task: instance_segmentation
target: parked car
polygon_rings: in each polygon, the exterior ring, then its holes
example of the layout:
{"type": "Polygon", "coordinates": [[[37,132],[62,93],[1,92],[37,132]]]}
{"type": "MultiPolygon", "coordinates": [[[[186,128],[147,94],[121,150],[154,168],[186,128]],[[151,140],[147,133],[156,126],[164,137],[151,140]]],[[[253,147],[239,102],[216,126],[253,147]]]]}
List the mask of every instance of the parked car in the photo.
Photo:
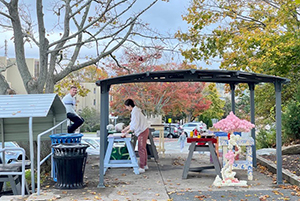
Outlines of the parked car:
{"type": "Polygon", "coordinates": [[[175,127],[176,132],[180,134],[179,135],[181,134],[183,130],[179,124],[175,123],[165,123],[164,126],[167,127],[171,127],[169,126],[174,127],[175,127]]]}
{"type": "Polygon", "coordinates": [[[183,124],[182,128],[184,132],[187,135],[185,136],[189,136],[190,132],[194,130],[195,128],[199,131],[201,130],[205,132],[207,131],[207,127],[205,123],[201,122],[191,122],[183,124]]]}
{"type": "MultiPolygon", "coordinates": [[[[167,138],[175,138],[179,137],[180,133],[178,133],[178,131],[176,127],[172,126],[171,125],[171,130],[169,126],[165,126],[164,129],[164,137],[167,138]]],[[[159,132],[161,131],[157,130],[154,130],[156,131],[152,132],[153,137],[159,137],[159,132]]]]}
{"type": "Polygon", "coordinates": [[[86,151],[88,154],[89,155],[99,155],[100,153],[100,138],[98,137],[82,137],[81,142],[82,143],[88,144],[89,146],[86,151]]]}
{"type": "MultiPolygon", "coordinates": [[[[22,151],[14,150],[6,150],[5,153],[5,163],[7,164],[19,161],[20,160],[22,160],[22,151]]],[[[12,141],[9,141],[4,143],[4,147],[7,148],[11,147],[15,148],[19,148],[20,147],[17,143],[12,141]]],[[[0,153],[0,162],[2,165],[3,161],[3,156],[1,151],[0,153]]],[[[0,142],[0,148],[2,148],[2,142],[0,142]]],[[[29,157],[25,156],[25,160],[28,160],[28,158],[29,157]]]]}

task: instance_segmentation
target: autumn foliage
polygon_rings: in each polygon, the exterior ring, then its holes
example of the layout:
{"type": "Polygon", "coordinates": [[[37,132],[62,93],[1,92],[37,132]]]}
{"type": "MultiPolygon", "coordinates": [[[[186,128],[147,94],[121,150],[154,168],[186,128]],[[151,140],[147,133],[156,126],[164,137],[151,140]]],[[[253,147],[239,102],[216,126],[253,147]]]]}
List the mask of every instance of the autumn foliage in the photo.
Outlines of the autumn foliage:
{"type": "Polygon", "coordinates": [[[92,65],[78,71],[73,72],[57,83],[54,87],[54,92],[58,94],[61,98],[62,97],[67,94],[71,86],[76,86],[78,89],[78,95],[84,97],[90,92],[89,90],[83,87],[80,83],[87,82],[95,82],[100,79],[107,78],[107,74],[105,70],[97,67],[98,66],[92,65]]]}
{"type": "MultiPolygon", "coordinates": [[[[204,97],[202,92],[205,87],[205,83],[181,82],[177,83],[163,82],[153,83],[136,83],[117,85],[112,86],[110,94],[112,98],[110,104],[111,110],[113,115],[119,115],[125,113],[124,102],[127,98],[132,98],[140,108],[142,108],[146,115],[154,115],[172,113],[173,115],[184,113],[191,119],[199,115],[204,111],[209,108],[211,102],[204,97]]],[[[159,65],[151,65],[153,56],[158,57],[159,53],[154,53],[156,54],[143,56],[128,55],[128,63],[123,64],[123,68],[119,66],[113,65],[112,66],[115,76],[119,76],[134,73],[143,73],[147,71],[159,71],[180,69],[193,68],[190,66],[173,64],[159,65]]]]}

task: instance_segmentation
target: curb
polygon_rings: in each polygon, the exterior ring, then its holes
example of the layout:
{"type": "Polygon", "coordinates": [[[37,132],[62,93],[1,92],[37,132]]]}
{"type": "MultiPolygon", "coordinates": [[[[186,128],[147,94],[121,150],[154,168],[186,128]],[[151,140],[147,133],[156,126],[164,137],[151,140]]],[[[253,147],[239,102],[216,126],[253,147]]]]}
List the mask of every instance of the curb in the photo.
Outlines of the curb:
{"type": "MultiPolygon", "coordinates": [[[[290,184],[300,186],[300,177],[299,177],[296,175],[285,169],[282,169],[282,175],[283,179],[289,182],[290,184]]],[[[264,166],[271,172],[275,174],[277,174],[277,165],[275,163],[260,156],[257,156],[257,162],[264,166]]]]}

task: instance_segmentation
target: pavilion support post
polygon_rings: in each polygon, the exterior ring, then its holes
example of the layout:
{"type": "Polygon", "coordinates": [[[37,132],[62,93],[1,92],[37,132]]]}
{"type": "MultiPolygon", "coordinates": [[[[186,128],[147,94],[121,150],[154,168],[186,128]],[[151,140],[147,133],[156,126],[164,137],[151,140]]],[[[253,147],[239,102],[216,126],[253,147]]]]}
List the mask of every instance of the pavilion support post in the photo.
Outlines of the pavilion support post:
{"type": "MultiPolygon", "coordinates": [[[[250,95],[250,115],[251,123],[255,125],[255,108],[254,95],[254,91],[255,87],[254,83],[250,83],[249,85],[250,95]]],[[[256,143],[255,128],[251,129],[251,136],[254,140],[254,145],[252,146],[253,162],[253,167],[257,167],[256,150],[256,143]]]]}
{"type": "Polygon", "coordinates": [[[231,109],[234,114],[235,112],[235,84],[234,83],[230,83],[231,95],[231,109]]]}
{"type": "Polygon", "coordinates": [[[277,184],[283,184],[282,173],[282,133],[281,128],[282,130],[281,113],[281,95],[282,83],[277,80],[276,80],[274,84],[275,86],[276,105],[276,152],[277,170],[277,184]]]}
{"type": "Polygon", "coordinates": [[[105,82],[102,86],[101,84],[101,93],[100,116],[100,153],[99,170],[100,168],[99,177],[99,181],[98,188],[105,188],[104,181],[104,158],[106,150],[107,144],[107,126],[109,122],[109,93],[110,85],[107,85],[105,82]]]}

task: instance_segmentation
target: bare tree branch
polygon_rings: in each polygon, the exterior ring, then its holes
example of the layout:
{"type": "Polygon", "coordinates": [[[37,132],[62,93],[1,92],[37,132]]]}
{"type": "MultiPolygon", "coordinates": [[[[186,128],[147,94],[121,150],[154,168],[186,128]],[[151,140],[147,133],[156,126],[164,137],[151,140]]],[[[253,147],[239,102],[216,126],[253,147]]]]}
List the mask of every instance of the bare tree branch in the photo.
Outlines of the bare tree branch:
{"type": "Polygon", "coordinates": [[[125,66],[121,66],[116,58],[111,54],[110,53],[111,58],[116,62],[117,66],[124,69],[125,70],[130,74],[130,70],[126,67],[125,66]]]}
{"type": "Polygon", "coordinates": [[[72,72],[94,64],[97,65],[100,60],[110,55],[120,67],[118,60],[111,55],[122,46],[125,47],[127,43],[132,44],[138,47],[149,48],[160,48],[160,45],[155,45],[156,41],[167,46],[166,40],[171,40],[171,37],[165,37],[151,30],[142,22],[137,20],[159,0],[152,0],[141,9],[136,6],[138,0],[105,0],[101,1],[97,0],[63,0],[65,1],[54,0],[51,8],[43,8],[45,1],[39,0],[35,0],[36,6],[35,18],[30,12],[30,5],[24,0],[24,6],[17,0],[0,0],[1,7],[7,7],[7,11],[3,8],[0,13],[0,26],[7,29],[12,27],[17,65],[24,83],[26,89],[28,93],[34,93],[53,92],[54,84],[62,79],[72,72]],[[31,45],[38,48],[39,56],[39,77],[35,78],[31,74],[25,61],[25,44],[32,41],[31,45]],[[94,48],[87,54],[89,59],[84,61],[79,59],[81,51],[87,48],[94,48]],[[138,38],[142,38],[147,40],[151,45],[141,45],[145,42],[134,40],[138,38]],[[51,28],[45,19],[52,19],[55,23],[51,28]],[[46,16],[53,11],[51,18],[46,16]],[[57,63],[58,55],[61,60],[57,63]],[[37,18],[37,22],[32,21],[37,18]]]}
{"type": "Polygon", "coordinates": [[[0,15],[4,15],[3,16],[12,20],[11,16],[7,15],[6,13],[0,12],[0,15]]]}
{"type": "Polygon", "coordinates": [[[5,0],[0,0],[1,4],[2,2],[7,8],[9,6],[9,2],[8,4],[5,0]]]}
{"type": "Polygon", "coordinates": [[[13,63],[7,66],[1,66],[0,69],[0,73],[4,72],[11,67],[16,65],[16,63],[13,63]]]}
{"type": "Polygon", "coordinates": [[[99,56],[86,62],[84,62],[78,65],[74,66],[70,66],[70,65],[60,73],[55,76],[55,80],[56,82],[61,80],[62,79],[71,72],[74,71],[78,70],[86,66],[89,66],[97,63],[100,59],[105,57],[109,55],[117,49],[123,44],[125,43],[129,36],[134,26],[134,24],[133,22],[130,28],[127,33],[121,41],[109,50],[100,54],[99,56]]]}

